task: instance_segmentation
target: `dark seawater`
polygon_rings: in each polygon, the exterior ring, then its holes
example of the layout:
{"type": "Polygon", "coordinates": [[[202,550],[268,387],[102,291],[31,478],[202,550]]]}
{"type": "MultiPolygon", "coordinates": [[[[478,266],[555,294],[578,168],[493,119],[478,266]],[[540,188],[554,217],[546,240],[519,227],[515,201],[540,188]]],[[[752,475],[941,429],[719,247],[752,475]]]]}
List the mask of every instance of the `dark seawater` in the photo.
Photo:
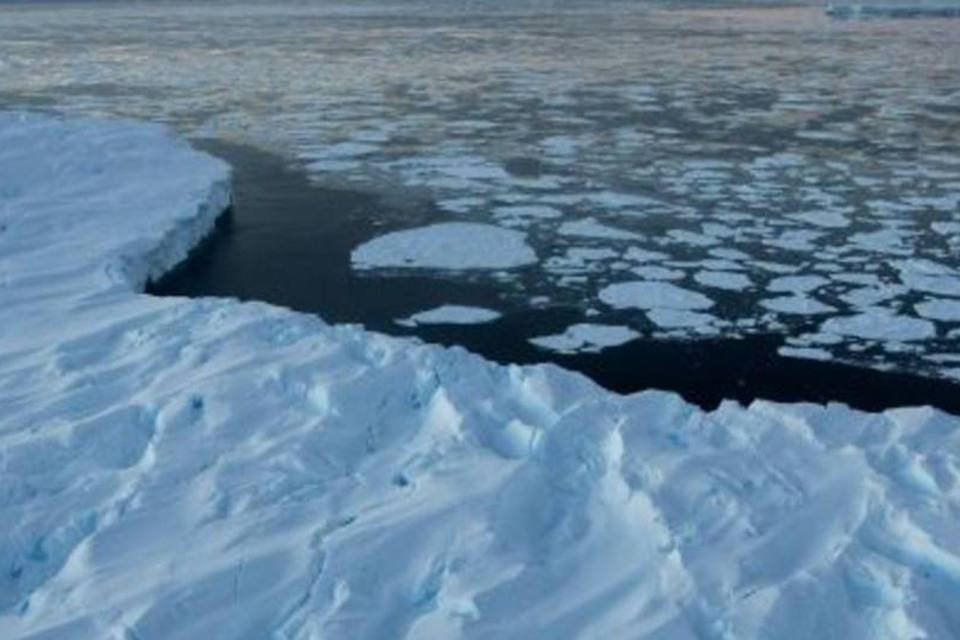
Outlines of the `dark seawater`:
{"type": "Polygon", "coordinates": [[[489,283],[425,276],[357,274],[350,269],[350,250],[390,226],[373,226],[371,220],[390,220],[384,208],[397,207],[396,217],[424,225],[436,219],[428,202],[406,211],[407,203],[391,203],[378,196],[355,191],[314,186],[304,171],[273,155],[252,148],[220,142],[207,142],[196,145],[228,161],[234,168],[235,205],[215,232],[182,266],[148,287],[148,292],[159,295],[235,297],[260,300],[321,316],[329,323],[359,323],[372,330],[399,336],[416,336],[432,344],[459,345],[497,362],[523,364],[548,362],[583,373],[610,390],[627,393],[654,388],[674,391],[704,408],[712,408],[725,398],[747,403],[758,398],[782,401],[842,402],[861,409],[875,410],[908,405],[931,405],[960,414],[960,388],[952,383],[904,374],[882,372],[836,363],[780,357],[777,352],[784,336],[764,335],[733,339],[673,340],[642,339],[595,354],[564,355],[541,350],[528,343],[529,338],[562,332],[570,324],[589,321],[578,308],[554,307],[533,310],[489,283]],[[495,308],[505,314],[499,321],[476,325],[399,326],[394,321],[445,303],[495,308]]]}

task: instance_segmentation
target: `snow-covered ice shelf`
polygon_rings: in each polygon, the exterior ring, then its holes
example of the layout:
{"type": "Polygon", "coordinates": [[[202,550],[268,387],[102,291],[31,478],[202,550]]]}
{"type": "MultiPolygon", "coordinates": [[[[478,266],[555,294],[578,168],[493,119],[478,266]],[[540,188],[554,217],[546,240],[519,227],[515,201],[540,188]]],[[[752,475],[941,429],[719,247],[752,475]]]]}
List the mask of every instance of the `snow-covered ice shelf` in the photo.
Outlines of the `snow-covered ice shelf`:
{"type": "MultiPolygon", "coordinates": [[[[262,304],[213,299],[159,299],[137,293],[145,281],[180,261],[229,202],[228,169],[153,126],[0,114],[0,637],[6,639],[387,638],[954,638],[960,626],[960,419],[924,407],[863,414],[838,405],[725,404],[708,414],[660,391],[619,397],[557,367],[502,367],[464,352],[376,335],[262,304]]],[[[705,308],[670,290],[648,291],[656,312],[705,308]]],[[[837,331],[872,332],[872,318],[837,331]]]]}

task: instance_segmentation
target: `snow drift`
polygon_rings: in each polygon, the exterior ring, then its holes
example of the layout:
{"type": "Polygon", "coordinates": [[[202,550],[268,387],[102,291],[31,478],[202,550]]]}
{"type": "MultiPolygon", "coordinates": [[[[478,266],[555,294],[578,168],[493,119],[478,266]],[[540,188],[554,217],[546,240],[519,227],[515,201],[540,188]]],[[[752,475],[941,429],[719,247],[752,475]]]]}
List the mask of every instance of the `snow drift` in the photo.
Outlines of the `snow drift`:
{"type": "Polygon", "coordinates": [[[148,125],[0,114],[0,638],[25,638],[642,638],[953,638],[960,628],[960,420],[926,407],[865,414],[837,405],[726,404],[709,414],[661,391],[620,397],[555,367],[501,367],[462,351],[393,339],[262,304],[220,300],[157,299],[138,293],[144,281],[179,262],[229,203],[228,168],[148,125]]]}

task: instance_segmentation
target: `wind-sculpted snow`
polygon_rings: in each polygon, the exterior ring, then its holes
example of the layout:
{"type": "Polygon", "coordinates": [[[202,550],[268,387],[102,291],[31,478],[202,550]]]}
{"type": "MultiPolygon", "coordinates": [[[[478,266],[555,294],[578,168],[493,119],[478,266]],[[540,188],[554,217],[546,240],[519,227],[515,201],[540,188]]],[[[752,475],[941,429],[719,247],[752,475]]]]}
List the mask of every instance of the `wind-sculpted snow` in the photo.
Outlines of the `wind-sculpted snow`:
{"type": "Polygon", "coordinates": [[[0,636],[5,639],[385,638],[953,638],[960,626],[960,419],[923,407],[867,415],[836,405],[725,404],[708,414],[660,391],[619,397],[556,367],[502,367],[462,351],[394,339],[258,303],[149,297],[137,292],[145,277],[170,267],[201,237],[228,201],[226,167],[176,142],[157,127],[0,114],[0,510],[0,636]]]}

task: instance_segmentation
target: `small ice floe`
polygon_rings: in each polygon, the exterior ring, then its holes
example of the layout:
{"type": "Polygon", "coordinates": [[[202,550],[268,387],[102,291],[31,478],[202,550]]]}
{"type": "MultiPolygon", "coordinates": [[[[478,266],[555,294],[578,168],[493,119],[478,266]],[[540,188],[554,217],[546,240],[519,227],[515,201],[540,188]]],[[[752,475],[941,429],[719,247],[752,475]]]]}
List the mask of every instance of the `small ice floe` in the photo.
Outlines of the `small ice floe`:
{"type": "Polygon", "coordinates": [[[913,317],[899,315],[892,311],[882,308],[871,308],[852,316],[838,316],[827,319],[821,326],[821,332],[871,340],[905,342],[929,339],[936,335],[935,326],[930,321],[913,317]]]}
{"type": "Polygon", "coordinates": [[[741,273],[737,273],[721,271],[701,271],[693,275],[694,279],[699,283],[706,286],[733,291],[738,291],[750,288],[753,283],[749,277],[741,273]]]}
{"type": "Polygon", "coordinates": [[[531,343],[540,348],[561,353],[598,352],[605,348],[622,345],[639,337],[639,333],[625,326],[582,323],[570,326],[563,333],[530,339],[531,343]]]}
{"type": "Polygon", "coordinates": [[[421,268],[451,270],[486,269],[509,269],[537,262],[535,251],[527,244],[525,233],[491,225],[476,223],[454,222],[443,223],[389,233],[371,240],[354,249],[351,255],[353,267],[357,269],[390,268],[421,268]]]}
{"type": "Polygon", "coordinates": [[[452,198],[438,201],[438,206],[444,210],[459,214],[464,214],[476,209],[484,205],[486,201],[482,198],[476,197],[461,197],[457,198],[452,198]]]}
{"type": "Polygon", "coordinates": [[[847,272],[830,274],[830,279],[849,284],[856,284],[870,286],[879,286],[884,283],[877,274],[869,273],[847,272]]]}
{"type": "Polygon", "coordinates": [[[601,239],[618,240],[628,240],[640,238],[638,234],[628,231],[603,224],[597,221],[595,218],[590,217],[580,220],[572,221],[564,223],[560,226],[558,232],[562,235],[601,239]]]}
{"type": "Polygon", "coordinates": [[[772,292],[785,292],[797,294],[807,293],[829,283],[828,279],[821,276],[813,275],[799,275],[797,276],[786,276],[775,278],[768,284],[767,289],[772,292]]]}
{"type": "Polygon", "coordinates": [[[633,268],[630,271],[635,274],[646,280],[679,280],[685,278],[686,272],[679,269],[671,269],[654,265],[645,265],[633,268]]]}
{"type": "Polygon", "coordinates": [[[960,236],[960,222],[935,222],[931,224],[931,229],[935,232],[944,236],[960,236]]]}
{"type": "Polygon", "coordinates": [[[443,305],[432,309],[416,313],[405,319],[397,320],[396,324],[408,327],[427,324],[456,324],[463,325],[484,323],[493,321],[501,317],[500,312],[480,307],[453,305],[443,305]]]}
{"type": "Polygon", "coordinates": [[[714,302],[705,295],[665,282],[634,281],[609,285],[600,291],[599,298],[608,305],[615,308],[662,309],[697,310],[707,309],[713,306],[714,302]]]}
{"type": "Polygon", "coordinates": [[[836,229],[848,227],[851,223],[848,217],[839,211],[825,210],[827,211],[816,211],[793,215],[792,218],[805,222],[812,225],[824,228],[836,229]]]}
{"type": "Polygon", "coordinates": [[[800,252],[810,252],[815,251],[817,247],[815,242],[821,238],[824,234],[824,232],[808,230],[799,230],[795,229],[786,231],[782,233],[776,238],[767,240],[765,244],[785,250],[800,252]]]}
{"type": "Polygon", "coordinates": [[[587,271],[596,271],[603,267],[605,262],[618,258],[619,254],[608,248],[576,247],[571,247],[562,256],[553,256],[544,261],[543,268],[550,273],[554,274],[577,273],[587,271]]]}
{"type": "Polygon", "coordinates": [[[939,295],[956,296],[960,296],[960,277],[953,275],[935,275],[905,271],[900,273],[900,278],[904,285],[916,291],[939,295]]]}
{"type": "Polygon", "coordinates": [[[494,210],[494,217],[503,224],[511,226],[527,226],[534,220],[552,219],[562,217],[562,212],[553,207],[545,205],[512,205],[510,206],[499,207],[494,210]]]}
{"type": "Polygon", "coordinates": [[[802,294],[796,294],[763,300],[759,303],[765,308],[778,313],[797,315],[815,315],[836,312],[835,308],[816,299],[802,294]]]}
{"type": "Polygon", "coordinates": [[[646,314],[649,320],[662,329],[682,329],[691,330],[701,333],[715,333],[715,326],[718,319],[709,314],[681,309],[659,308],[649,310],[646,314]]]}
{"type": "Polygon", "coordinates": [[[849,304],[855,307],[871,307],[877,305],[878,303],[887,301],[907,293],[908,289],[901,285],[883,285],[875,287],[860,287],[852,289],[840,295],[840,299],[849,304]]]}
{"type": "Polygon", "coordinates": [[[695,232],[681,229],[675,229],[667,232],[667,234],[674,242],[696,247],[708,247],[713,246],[719,243],[718,239],[710,235],[695,232]]]}
{"type": "Polygon", "coordinates": [[[803,359],[809,359],[822,361],[826,361],[832,359],[832,354],[825,349],[812,347],[799,347],[785,345],[778,347],[778,354],[782,356],[803,359]]]}
{"type": "Polygon", "coordinates": [[[713,257],[723,259],[734,261],[746,261],[751,259],[750,255],[742,251],[736,249],[720,247],[709,249],[708,253],[713,257]]]}
{"type": "Polygon", "coordinates": [[[623,259],[634,262],[646,262],[666,260],[669,256],[665,253],[636,247],[630,247],[623,256],[623,259]]]}
{"type": "Polygon", "coordinates": [[[915,304],[914,307],[917,313],[924,318],[948,322],[960,322],[960,300],[938,299],[931,299],[915,304]]]}

